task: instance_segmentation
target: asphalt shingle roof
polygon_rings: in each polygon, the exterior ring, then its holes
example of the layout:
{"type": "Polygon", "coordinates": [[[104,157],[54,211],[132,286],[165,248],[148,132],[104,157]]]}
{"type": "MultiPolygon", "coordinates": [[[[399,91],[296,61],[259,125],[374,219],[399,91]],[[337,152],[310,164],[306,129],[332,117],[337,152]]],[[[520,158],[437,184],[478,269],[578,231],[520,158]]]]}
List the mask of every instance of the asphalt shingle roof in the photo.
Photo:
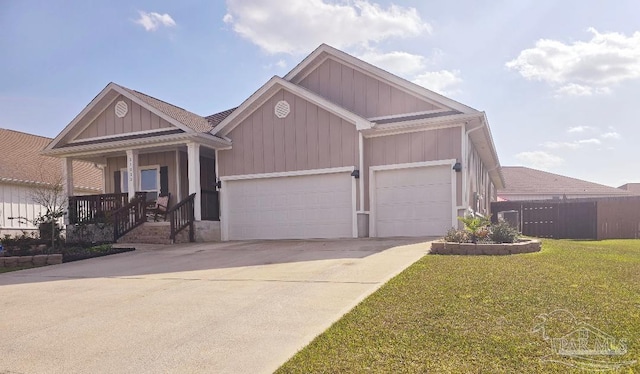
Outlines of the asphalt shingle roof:
{"type": "Polygon", "coordinates": [[[153,97],[138,91],[137,91],[118,85],[120,87],[163,113],[197,132],[204,133],[210,132],[214,126],[205,118],[179,107],[153,97]]]}
{"type": "Polygon", "coordinates": [[[498,195],[503,196],[524,194],[535,195],[583,195],[586,197],[594,195],[623,196],[630,196],[629,192],[621,189],[556,174],[525,167],[513,167],[503,166],[502,170],[506,184],[506,188],[498,190],[498,195]]]}
{"type": "Polygon", "coordinates": [[[221,112],[210,115],[206,117],[205,117],[210,123],[213,127],[217,126],[220,123],[230,115],[230,114],[238,108],[236,107],[221,112]]]}
{"type": "MultiPolygon", "coordinates": [[[[40,152],[50,143],[52,139],[45,137],[29,134],[17,131],[0,128],[0,149],[2,153],[0,157],[0,181],[11,181],[17,183],[57,183],[62,175],[62,159],[41,155],[40,152]]],[[[102,172],[91,163],[78,161],[73,162],[74,187],[99,191],[102,187],[102,172]]]]}

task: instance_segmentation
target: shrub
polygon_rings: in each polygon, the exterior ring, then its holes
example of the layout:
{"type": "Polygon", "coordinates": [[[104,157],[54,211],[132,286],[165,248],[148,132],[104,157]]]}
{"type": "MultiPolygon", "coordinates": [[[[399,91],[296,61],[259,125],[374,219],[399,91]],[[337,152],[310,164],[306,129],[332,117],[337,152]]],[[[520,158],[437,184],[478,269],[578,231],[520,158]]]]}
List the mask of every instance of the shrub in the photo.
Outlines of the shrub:
{"type": "Polygon", "coordinates": [[[465,230],[469,232],[471,241],[473,243],[477,243],[478,239],[486,238],[487,234],[487,228],[490,224],[490,221],[488,217],[476,216],[469,214],[464,217],[458,217],[458,220],[462,222],[465,226],[465,230]],[[480,236],[484,233],[484,237],[480,236]]]}
{"type": "Polygon", "coordinates": [[[466,231],[462,230],[458,230],[452,227],[453,228],[449,229],[444,237],[444,241],[449,242],[456,242],[461,243],[468,242],[469,238],[469,235],[466,231]]]}
{"type": "Polygon", "coordinates": [[[519,234],[517,230],[505,221],[501,221],[498,223],[490,226],[490,232],[489,236],[492,241],[496,243],[512,243],[517,241],[519,237],[519,234]]]}

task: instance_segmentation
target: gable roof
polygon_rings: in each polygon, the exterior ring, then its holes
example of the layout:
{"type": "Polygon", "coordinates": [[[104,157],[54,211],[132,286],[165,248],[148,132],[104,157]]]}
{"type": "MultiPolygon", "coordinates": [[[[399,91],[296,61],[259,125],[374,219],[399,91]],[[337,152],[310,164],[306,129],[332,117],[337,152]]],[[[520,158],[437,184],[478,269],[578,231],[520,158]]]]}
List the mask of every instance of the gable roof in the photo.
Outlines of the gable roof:
{"type": "Polygon", "coordinates": [[[274,76],[246,100],[215,127],[211,134],[217,135],[218,134],[223,136],[227,134],[231,131],[243,120],[281,89],[284,89],[348,121],[354,124],[358,130],[372,128],[373,124],[366,119],[300,86],[294,84],[279,77],[274,76]]]}
{"type": "Polygon", "coordinates": [[[73,136],[80,131],[83,124],[87,124],[91,121],[99,114],[114,100],[120,95],[124,96],[148,110],[164,119],[182,131],[190,133],[208,133],[214,128],[207,119],[177,106],[173,105],[140,92],[125,87],[112,82],[110,82],[56,137],[44,150],[49,151],[55,148],[66,139],[67,143],[73,136]]]}
{"type": "Polygon", "coordinates": [[[114,83],[114,84],[129,92],[151,106],[186,126],[197,132],[203,133],[211,131],[213,127],[207,119],[184,109],[138,91],[133,90],[114,83]]]}
{"type": "Polygon", "coordinates": [[[313,70],[328,58],[331,58],[339,62],[345,63],[368,75],[381,79],[394,86],[411,93],[430,102],[437,104],[465,113],[477,113],[477,110],[407,80],[399,77],[385,70],[373,65],[337,49],[326,44],[322,44],[295,67],[291,71],[285,75],[284,79],[293,83],[297,84],[313,70]]]}
{"type": "Polygon", "coordinates": [[[236,109],[239,107],[235,107],[221,112],[215,113],[206,117],[205,117],[213,127],[217,126],[220,123],[227,117],[236,109]]]}
{"type": "MultiPolygon", "coordinates": [[[[62,164],[60,159],[41,155],[40,153],[52,139],[49,138],[25,133],[12,130],[0,129],[0,147],[3,151],[0,161],[0,182],[43,185],[58,182],[62,175],[62,164]]],[[[75,188],[89,191],[100,192],[102,188],[102,172],[91,164],[86,162],[73,161],[74,184],[75,188]]]]}
{"type": "Polygon", "coordinates": [[[585,197],[592,196],[630,196],[629,192],[620,189],[578,179],[526,167],[509,167],[503,166],[502,169],[506,183],[506,187],[498,190],[498,195],[508,198],[509,195],[552,195],[561,197],[564,195],[581,195],[585,197]]]}

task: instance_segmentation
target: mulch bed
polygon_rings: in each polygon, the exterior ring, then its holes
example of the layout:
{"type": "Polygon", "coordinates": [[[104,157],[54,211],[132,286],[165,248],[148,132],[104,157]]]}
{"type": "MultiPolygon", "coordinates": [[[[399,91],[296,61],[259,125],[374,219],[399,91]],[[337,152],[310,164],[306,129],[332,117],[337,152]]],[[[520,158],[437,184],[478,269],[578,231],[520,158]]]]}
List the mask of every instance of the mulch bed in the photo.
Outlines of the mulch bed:
{"type": "Polygon", "coordinates": [[[112,248],[107,251],[94,252],[86,251],[80,251],[72,253],[63,253],[63,263],[87,259],[92,258],[105,256],[122,253],[133,251],[136,249],[134,248],[112,248]]]}

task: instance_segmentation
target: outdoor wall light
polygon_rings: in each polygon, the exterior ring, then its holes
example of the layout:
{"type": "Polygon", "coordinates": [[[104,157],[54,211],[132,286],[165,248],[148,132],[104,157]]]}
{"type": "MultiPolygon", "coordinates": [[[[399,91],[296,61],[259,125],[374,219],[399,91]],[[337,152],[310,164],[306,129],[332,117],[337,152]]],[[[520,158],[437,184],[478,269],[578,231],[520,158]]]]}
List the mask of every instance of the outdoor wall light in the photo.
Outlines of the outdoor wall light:
{"type": "Polygon", "coordinates": [[[456,171],[457,172],[461,172],[462,168],[462,166],[460,162],[456,162],[453,167],[452,169],[456,171]]]}
{"type": "Polygon", "coordinates": [[[351,176],[357,179],[359,179],[360,178],[360,174],[358,169],[354,170],[351,174],[351,176]]]}

